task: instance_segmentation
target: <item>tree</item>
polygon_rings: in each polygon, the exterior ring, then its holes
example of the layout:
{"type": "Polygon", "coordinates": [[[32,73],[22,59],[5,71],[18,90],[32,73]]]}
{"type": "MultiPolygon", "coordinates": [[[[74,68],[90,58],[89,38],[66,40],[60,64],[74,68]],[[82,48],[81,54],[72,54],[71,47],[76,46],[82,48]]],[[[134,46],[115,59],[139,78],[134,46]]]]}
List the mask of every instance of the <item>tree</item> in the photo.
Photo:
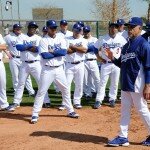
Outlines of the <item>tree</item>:
{"type": "Polygon", "coordinates": [[[148,5],[147,15],[147,19],[149,23],[150,19],[150,0],[142,0],[146,2],[147,2],[149,6],[148,5]]]}
{"type": "Polygon", "coordinates": [[[92,11],[92,12],[98,19],[106,21],[114,21],[119,18],[122,18],[126,20],[130,18],[130,16],[131,12],[129,6],[128,8],[129,0],[112,0],[114,1],[108,0],[95,0],[93,1],[94,3],[95,11],[92,11]]]}

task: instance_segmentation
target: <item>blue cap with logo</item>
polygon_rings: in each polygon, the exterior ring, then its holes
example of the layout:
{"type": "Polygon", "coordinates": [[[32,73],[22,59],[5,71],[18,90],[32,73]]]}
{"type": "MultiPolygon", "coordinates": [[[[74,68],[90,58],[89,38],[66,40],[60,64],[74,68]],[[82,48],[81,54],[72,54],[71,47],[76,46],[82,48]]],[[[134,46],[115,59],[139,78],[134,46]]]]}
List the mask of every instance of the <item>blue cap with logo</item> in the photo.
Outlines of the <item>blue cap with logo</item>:
{"type": "Polygon", "coordinates": [[[110,20],[109,25],[109,27],[115,26],[118,27],[119,26],[117,22],[111,22],[110,20]]]}
{"type": "Polygon", "coordinates": [[[47,32],[48,30],[46,26],[44,26],[42,30],[43,32],[47,32]]]}
{"type": "Polygon", "coordinates": [[[56,21],[54,20],[49,20],[46,22],[46,26],[50,28],[57,28],[58,27],[56,21]]]}
{"type": "Polygon", "coordinates": [[[28,28],[30,27],[33,27],[38,28],[38,26],[36,22],[35,21],[31,21],[30,23],[29,21],[28,28]]]}
{"type": "Polygon", "coordinates": [[[121,26],[119,25],[124,25],[125,23],[126,22],[122,19],[118,19],[117,22],[118,25],[121,26]]]}
{"type": "Polygon", "coordinates": [[[83,28],[83,32],[90,32],[91,30],[90,26],[84,26],[83,28]]]}
{"type": "Polygon", "coordinates": [[[146,29],[150,30],[150,22],[148,22],[145,27],[145,29],[146,29]]]}
{"type": "Polygon", "coordinates": [[[139,25],[140,26],[144,25],[143,24],[142,18],[138,17],[132,17],[127,24],[126,22],[125,25],[126,26],[130,25],[137,26],[139,25]]]}
{"type": "Polygon", "coordinates": [[[84,27],[84,23],[85,22],[81,21],[76,22],[82,27],[84,27]]]}
{"type": "Polygon", "coordinates": [[[13,27],[13,29],[18,28],[22,28],[22,25],[18,24],[14,24],[13,27]]]}
{"type": "Polygon", "coordinates": [[[61,20],[60,23],[60,25],[67,25],[68,24],[67,20],[61,20]]]}
{"type": "Polygon", "coordinates": [[[81,25],[80,25],[77,23],[76,22],[73,26],[72,30],[76,32],[81,32],[82,28],[81,25]]]}

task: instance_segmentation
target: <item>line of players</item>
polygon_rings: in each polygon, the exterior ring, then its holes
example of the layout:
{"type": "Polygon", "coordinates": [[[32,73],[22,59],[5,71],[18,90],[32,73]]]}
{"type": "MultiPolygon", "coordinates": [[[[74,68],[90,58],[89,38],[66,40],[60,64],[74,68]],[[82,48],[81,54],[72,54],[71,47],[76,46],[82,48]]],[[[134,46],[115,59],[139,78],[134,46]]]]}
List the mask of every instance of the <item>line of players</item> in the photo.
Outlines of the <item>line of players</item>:
{"type": "Polygon", "coordinates": [[[12,105],[8,106],[6,94],[6,90],[5,71],[1,74],[3,79],[1,85],[3,85],[2,89],[0,93],[1,110],[14,111],[18,106],[19,108],[23,96],[24,87],[25,85],[30,95],[35,95],[30,76],[31,74],[35,79],[38,86],[38,91],[35,98],[31,122],[33,123],[37,122],[42,106],[50,107],[50,100],[47,91],[51,83],[53,82],[57,90],[61,91],[63,100],[62,101],[62,105],[58,108],[61,110],[67,109],[69,118],[70,117],[76,118],[80,116],[75,112],[73,108],[80,109],[82,108],[81,103],[81,98],[84,92],[87,98],[92,97],[92,92],[96,93],[96,101],[94,105],[94,109],[98,109],[101,105],[105,95],[105,89],[109,76],[111,80],[109,94],[109,102],[111,107],[114,107],[117,94],[119,78],[120,73],[120,69],[113,64],[102,52],[108,48],[116,53],[116,57],[120,56],[121,49],[126,42],[128,37],[127,33],[124,29],[124,19],[120,19],[115,22],[110,22],[108,26],[108,33],[98,39],[91,35],[91,28],[80,21],[74,24],[72,28],[72,32],[67,30],[68,26],[68,22],[65,20],[60,20],[60,29],[57,33],[57,28],[58,26],[54,20],[47,21],[46,27],[43,27],[43,37],[36,35],[36,31],[39,26],[33,21],[28,24],[28,29],[27,34],[23,34],[21,30],[22,26],[16,23],[13,27],[13,32],[9,34],[2,40],[1,44],[7,44],[8,52],[4,47],[4,50],[10,59],[9,64],[12,76],[13,86],[15,93],[13,103],[12,105]],[[73,106],[71,103],[71,97],[70,90],[72,81],[74,82],[75,86],[73,101],[73,106]],[[97,60],[101,62],[101,74],[100,76],[97,60]]]}

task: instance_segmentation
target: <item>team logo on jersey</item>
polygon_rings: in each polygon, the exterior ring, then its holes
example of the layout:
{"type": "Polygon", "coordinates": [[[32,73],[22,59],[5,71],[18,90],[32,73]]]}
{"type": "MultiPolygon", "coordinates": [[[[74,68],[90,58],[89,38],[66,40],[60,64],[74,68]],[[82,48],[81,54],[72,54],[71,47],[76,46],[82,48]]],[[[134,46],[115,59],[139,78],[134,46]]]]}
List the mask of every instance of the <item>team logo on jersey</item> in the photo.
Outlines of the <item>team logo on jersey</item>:
{"type": "Polygon", "coordinates": [[[125,62],[130,59],[136,58],[136,54],[134,52],[132,53],[127,53],[123,55],[122,53],[121,55],[121,62],[125,62]]]}
{"type": "Polygon", "coordinates": [[[112,48],[121,47],[121,44],[119,43],[113,43],[109,44],[107,43],[103,43],[102,47],[105,49],[112,48]]]}
{"type": "Polygon", "coordinates": [[[51,49],[56,50],[61,49],[61,43],[57,44],[55,44],[52,46],[53,45],[48,45],[48,49],[51,49]]]}
{"type": "Polygon", "coordinates": [[[11,41],[11,45],[14,47],[16,47],[17,42],[15,41],[11,41]]]}
{"type": "Polygon", "coordinates": [[[80,43],[76,43],[75,46],[79,47],[82,46],[82,42],[78,42],[80,43]]]}

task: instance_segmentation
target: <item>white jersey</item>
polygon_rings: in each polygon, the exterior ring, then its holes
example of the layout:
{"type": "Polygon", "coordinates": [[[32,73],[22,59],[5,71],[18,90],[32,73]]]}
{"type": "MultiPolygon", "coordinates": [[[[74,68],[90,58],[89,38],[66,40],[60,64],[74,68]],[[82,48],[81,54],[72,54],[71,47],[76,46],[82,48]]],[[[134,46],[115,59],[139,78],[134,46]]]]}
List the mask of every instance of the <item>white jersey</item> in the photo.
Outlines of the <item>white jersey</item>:
{"type": "MultiPolygon", "coordinates": [[[[92,37],[89,38],[84,40],[87,40],[88,44],[88,46],[94,45],[94,44],[98,39],[95,37],[90,36],[92,37]]],[[[96,59],[97,58],[94,52],[89,52],[85,54],[85,58],[88,59],[96,59]]]]}
{"type": "MultiPolygon", "coordinates": [[[[34,44],[33,45],[38,47],[39,45],[39,43],[41,39],[41,37],[35,34],[34,35],[30,37],[27,35],[25,35],[24,39],[18,40],[18,44],[28,44],[26,43],[30,44],[34,44]]],[[[22,52],[21,53],[21,60],[24,61],[40,60],[41,60],[41,58],[39,54],[40,52],[35,53],[27,50],[22,52]]]]}
{"type": "Polygon", "coordinates": [[[12,32],[12,33],[9,34],[4,37],[5,40],[7,45],[8,45],[8,48],[11,54],[15,56],[20,56],[20,50],[19,52],[16,48],[16,44],[18,44],[18,41],[22,41],[27,37],[25,35],[21,33],[22,34],[16,35],[16,34],[12,32]]]}
{"type": "Polygon", "coordinates": [[[126,40],[124,37],[117,34],[116,35],[114,38],[110,37],[109,34],[107,34],[105,35],[98,39],[98,40],[94,45],[94,47],[98,49],[102,48],[101,51],[101,53],[99,53],[100,56],[107,61],[112,61],[102,52],[108,49],[110,49],[110,51],[112,51],[114,55],[114,51],[118,58],[120,57],[122,47],[126,44],[127,41],[126,40]]]}
{"type": "MultiPolygon", "coordinates": [[[[64,38],[63,39],[59,36],[57,36],[57,33],[55,38],[51,38],[49,35],[45,35],[40,42],[39,47],[41,53],[45,52],[49,52],[49,49],[54,49],[52,50],[59,49],[65,49],[67,50],[66,42],[64,38]]],[[[44,64],[42,65],[55,66],[59,66],[63,64],[64,64],[64,57],[62,56],[58,57],[55,57],[51,59],[43,59],[42,63],[44,64]]]]}
{"type": "MultiPolygon", "coordinates": [[[[6,43],[3,38],[1,34],[0,35],[0,45],[3,44],[5,44],[6,43]]],[[[0,53],[0,59],[2,59],[3,55],[1,50],[0,53]]]]}
{"type": "Polygon", "coordinates": [[[72,32],[68,30],[67,29],[66,33],[61,32],[63,31],[58,31],[57,34],[57,36],[59,36],[63,38],[67,38],[68,37],[73,36],[73,32],[72,32]]]}
{"type": "Polygon", "coordinates": [[[121,32],[116,33],[122,36],[126,39],[128,38],[128,32],[125,30],[124,30],[121,32]]]}
{"type": "MultiPolygon", "coordinates": [[[[77,39],[76,39],[72,36],[67,38],[66,37],[67,44],[67,48],[69,48],[70,43],[71,45],[80,46],[82,45],[83,47],[87,48],[87,44],[88,44],[87,40],[85,40],[82,36],[77,39]]],[[[67,54],[66,57],[66,62],[75,62],[85,60],[85,53],[83,53],[75,52],[71,54],[67,54]]]]}

